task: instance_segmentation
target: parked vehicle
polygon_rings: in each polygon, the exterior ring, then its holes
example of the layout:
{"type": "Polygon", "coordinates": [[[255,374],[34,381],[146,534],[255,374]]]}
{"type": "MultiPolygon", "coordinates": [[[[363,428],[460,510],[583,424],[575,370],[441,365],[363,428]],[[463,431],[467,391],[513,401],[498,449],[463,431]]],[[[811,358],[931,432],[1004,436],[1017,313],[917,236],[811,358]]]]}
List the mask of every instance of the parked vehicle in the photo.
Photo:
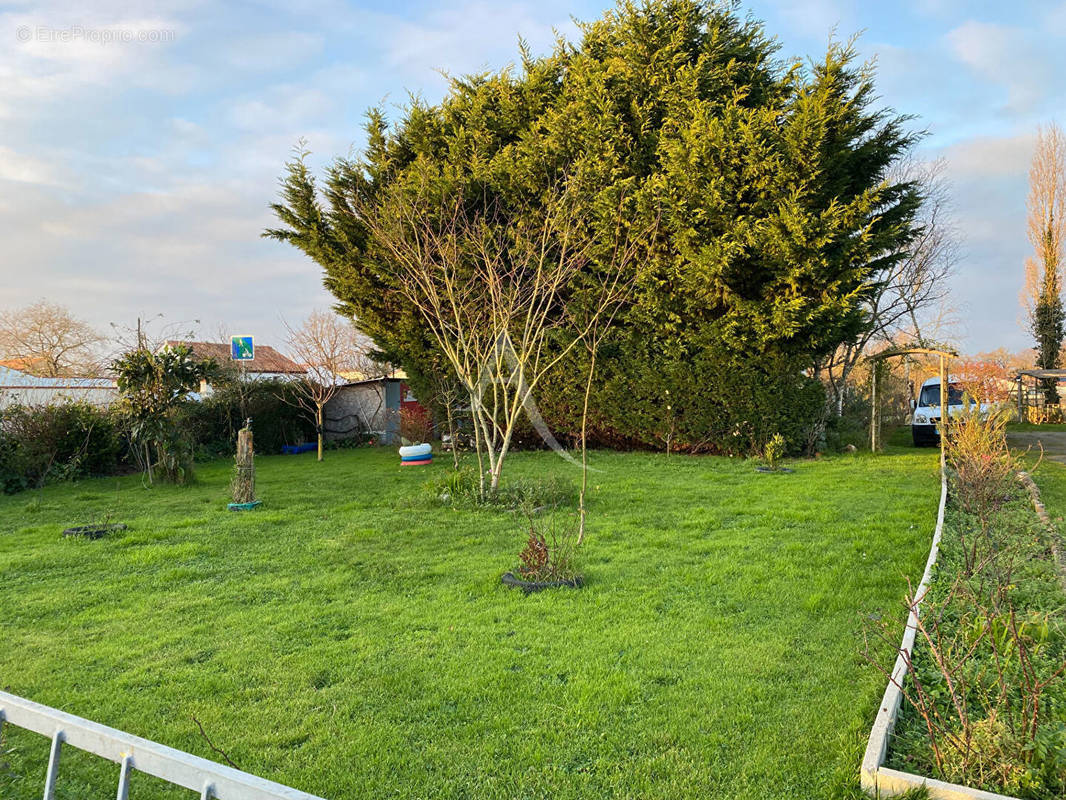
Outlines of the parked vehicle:
{"type": "MultiPolygon", "coordinates": [[[[938,376],[927,380],[923,383],[917,398],[913,403],[913,411],[911,427],[913,444],[918,447],[939,445],[939,437],[938,428],[941,416],[940,380],[938,376]]],[[[949,377],[947,402],[949,417],[960,415],[964,410],[964,391],[961,385],[949,377]]],[[[991,407],[986,403],[981,403],[979,408],[983,413],[991,407]]]]}

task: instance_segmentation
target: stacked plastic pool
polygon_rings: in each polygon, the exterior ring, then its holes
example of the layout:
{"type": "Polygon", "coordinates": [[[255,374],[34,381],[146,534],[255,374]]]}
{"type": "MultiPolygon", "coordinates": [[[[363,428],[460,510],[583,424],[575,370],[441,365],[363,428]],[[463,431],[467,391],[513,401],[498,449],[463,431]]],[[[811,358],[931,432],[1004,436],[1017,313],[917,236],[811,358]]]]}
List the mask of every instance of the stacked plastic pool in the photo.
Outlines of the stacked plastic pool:
{"type": "Polygon", "coordinates": [[[422,466],[432,464],[432,458],[431,445],[427,443],[406,446],[399,448],[399,452],[402,466],[422,466]]]}

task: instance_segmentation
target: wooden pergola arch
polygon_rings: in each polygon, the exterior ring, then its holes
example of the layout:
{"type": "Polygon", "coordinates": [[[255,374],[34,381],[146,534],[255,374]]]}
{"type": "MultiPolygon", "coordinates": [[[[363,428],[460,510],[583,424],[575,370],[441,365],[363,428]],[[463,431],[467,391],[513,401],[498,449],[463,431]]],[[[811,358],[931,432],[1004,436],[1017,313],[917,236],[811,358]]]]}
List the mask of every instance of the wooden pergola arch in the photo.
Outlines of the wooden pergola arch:
{"type": "MultiPolygon", "coordinates": [[[[942,467],[945,462],[945,444],[946,436],[942,433],[949,420],[946,412],[948,395],[948,372],[947,365],[948,359],[958,357],[957,350],[943,345],[923,344],[924,345],[891,347],[869,356],[865,360],[869,362],[881,362],[892,358],[913,355],[939,355],[940,387],[940,421],[941,429],[940,442],[942,467]]],[[[876,453],[880,445],[880,428],[878,410],[877,368],[871,369],[871,451],[876,453]]]]}

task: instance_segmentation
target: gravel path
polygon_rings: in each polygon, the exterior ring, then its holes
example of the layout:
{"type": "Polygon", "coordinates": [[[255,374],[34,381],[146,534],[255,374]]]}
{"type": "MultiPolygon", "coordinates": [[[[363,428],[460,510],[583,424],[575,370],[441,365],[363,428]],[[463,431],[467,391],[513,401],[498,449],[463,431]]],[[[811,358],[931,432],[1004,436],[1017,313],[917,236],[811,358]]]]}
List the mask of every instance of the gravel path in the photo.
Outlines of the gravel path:
{"type": "Polygon", "coordinates": [[[1012,432],[1007,434],[1007,440],[1010,447],[1021,450],[1030,449],[1036,453],[1043,447],[1044,458],[1066,464],[1066,432],[1058,431],[1050,431],[1048,432],[1012,432]]]}

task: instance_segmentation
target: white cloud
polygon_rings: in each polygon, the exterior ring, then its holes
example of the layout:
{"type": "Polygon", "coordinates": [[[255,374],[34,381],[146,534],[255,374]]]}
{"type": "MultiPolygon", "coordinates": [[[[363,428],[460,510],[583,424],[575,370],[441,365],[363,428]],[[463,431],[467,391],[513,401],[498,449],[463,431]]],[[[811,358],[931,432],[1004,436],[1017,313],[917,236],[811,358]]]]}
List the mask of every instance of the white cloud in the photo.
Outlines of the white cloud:
{"type": "Polygon", "coordinates": [[[1001,137],[984,136],[965,139],[943,150],[948,166],[949,174],[958,179],[972,180],[991,177],[1003,177],[1025,180],[1035,141],[1035,132],[1025,132],[1001,137]]]}
{"type": "Polygon", "coordinates": [[[291,31],[239,37],[227,41],[224,56],[226,63],[232,67],[250,71],[271,71],[291,68],[304,62],[321,51],[324,46],[324,36],[305,32],[291,31]]]}
{"type": "Polygon", "coordinates": [[[91,24],[83,23],[84,13],[25,13],[0,15],[0,112],[0,118],[19,120],[40,109],[60,104],[99,88],[134,85],[172,92],[188,88],[196,70],[191,66],[169,63],[166,58],[167,51],[186,29],[177,20],[160,17],[99,17],[91,24]],[[129,42],[108,38],[130,36],[129,42]]]}
{"type": "Polygon", "coordinates": [[[287,84],[268,88],[255,96],[233,103],[227,115],[229,123],[239,130],[262,131],[294,130],[314,124],[333,109],[335,101],[324,93],[301,84],[287,84]]]}
{"type": "Polygon", "coordinates": [[[166,192],[138,192],[71,207],[63,193],[39,185],[23,193],[23,209],[15,215],[0,215],[0,236],[5,242],[5,261],[19,265],[18,270],[5,270],[4,306],[31,302],[44,294],[51,300],[66,304],[101,328],[139,313],[163,311],[171,320],[201,319],[210,331],[217,322],[227,321],[269,338],[280,336],[279,310],[296,319],[328,301],[321,287],[319,267],[292,249],[259,238],[262,230],[272,222],[260,182],[206,179],[174,185],[166,192]]]}
{"type": "Polygon", "coordinates": [[[0,181],[12,181],[22,183],[49,185],[59,185],[61,181],[57,169],[47,161],[22,153],[17,152],[11,148],[0,145],[0,181]]]}
{"type": "Polygon", "coordinates": [[[481,0],[468,0],[459,4],[435,9],[413,21],[387,16],[381,17],[371,25],[384,30],[385,57],[388,64],[418,78],[421,86],[430,80],[439,86],[443,80],[436,74],[442,71],[455,75],[500,68],[517,60],[519,35],[526,39],[535,52],[547,51],[554,42],[556,29],[572,38],[576,29],[566,10],[559,4],[558,9],[535,7],[524,2],[488,3],[481,0]]]}
{"type": "Polygon", "coordinates": [[[1006,88],[1008,93],[1007,108],[1013,112],[1026,112],[1041,104],[1055,89],[1057,80],[1053,68],[1054,60],[1025,30],[1011,26],[970,20],[946,33],[946,41],[955,57],[972,69],[983,79],[1006,88]]]}

